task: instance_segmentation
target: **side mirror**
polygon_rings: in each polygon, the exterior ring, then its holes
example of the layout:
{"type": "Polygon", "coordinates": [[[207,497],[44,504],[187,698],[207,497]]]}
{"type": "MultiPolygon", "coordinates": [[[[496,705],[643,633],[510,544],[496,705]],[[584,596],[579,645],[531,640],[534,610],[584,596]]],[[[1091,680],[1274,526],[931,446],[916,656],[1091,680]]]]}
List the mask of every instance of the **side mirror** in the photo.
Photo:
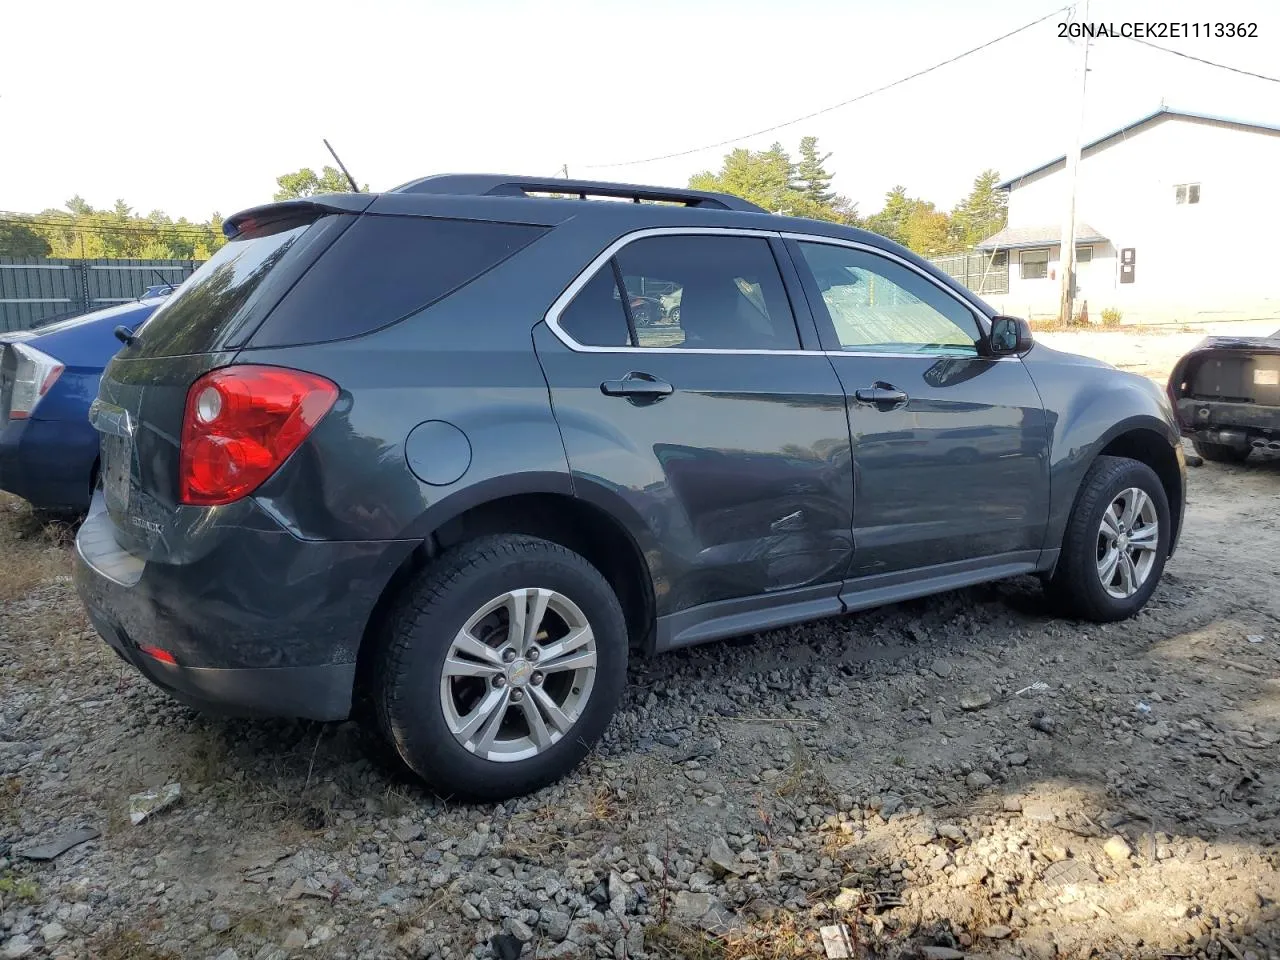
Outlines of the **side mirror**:
{"type": "Polygon", "coordinates": [[[1032,347],[1034,340],[1029,323],[1023,318],[1007,316],[997,316],[992,319],[992,328],[988,343],[991,355],[998,356],[1021,355],[1032,347]]]}

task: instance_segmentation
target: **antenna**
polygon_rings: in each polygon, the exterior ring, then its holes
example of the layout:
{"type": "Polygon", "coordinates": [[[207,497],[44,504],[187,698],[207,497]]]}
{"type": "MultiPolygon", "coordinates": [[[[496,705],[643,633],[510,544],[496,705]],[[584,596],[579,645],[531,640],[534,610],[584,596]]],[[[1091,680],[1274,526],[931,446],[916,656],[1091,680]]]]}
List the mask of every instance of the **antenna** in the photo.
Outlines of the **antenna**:
{"type": "Polygon", "coordinates": [[[329,143],[327,139],[322,138],[324,143],[350,184],[353,192],[358,193],[360,190],[355,180],[342,162],[333,148],[329,143]]]}
{"type": "Polygon", "coordinates": [[[152,272],[161,283],[169,287],[171,293],[175,291],[176,289],[175,285],[160,274],[158,270],[152,267],[152,272]]]}

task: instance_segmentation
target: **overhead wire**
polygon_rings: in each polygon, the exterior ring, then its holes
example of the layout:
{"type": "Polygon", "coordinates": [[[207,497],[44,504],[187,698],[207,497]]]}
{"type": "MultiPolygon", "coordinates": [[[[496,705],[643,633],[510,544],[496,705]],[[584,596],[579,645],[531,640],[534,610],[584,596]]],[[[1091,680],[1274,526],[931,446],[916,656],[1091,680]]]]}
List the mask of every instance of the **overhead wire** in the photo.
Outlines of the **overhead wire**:
{"type": "Polygon", "coordinates": [[[678,158],[725,146],[791,126],[844,107],[889,90],[949,65],[988,48],[997,43],[1023,32],[1072,8],[1075,4],[1068,4],[983,43],[932,65],[853,97],[795,118],[747,133],[696,147],[648,158],[607,163],[583,164],[586,169],[600,169],[632,166],[678,158]]]}
{"type": "Polygon", "coordinates": [[[1151,42],[1145,39],[1136,37],[1129,37],[1133,41],[1163,52],[1199,63],[1243,75],[1271,82],[1280,83],[1280,78],[1266,75],[1199,57],[1151,42]]]}

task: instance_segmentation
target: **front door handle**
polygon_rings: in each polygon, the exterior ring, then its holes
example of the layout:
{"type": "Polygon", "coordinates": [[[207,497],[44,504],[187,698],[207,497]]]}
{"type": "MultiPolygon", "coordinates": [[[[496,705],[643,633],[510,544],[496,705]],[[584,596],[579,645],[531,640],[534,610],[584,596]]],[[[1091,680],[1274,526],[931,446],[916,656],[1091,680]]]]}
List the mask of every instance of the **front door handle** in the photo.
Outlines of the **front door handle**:
{"type": "Polygon", "coordinates": [[[874,386],[855,389],[854,393],[855,399],[860,402],[874,405],[883,409],[901,406],[909,400],[908,394],[890,384],[878,381],[874,386]]]}
{"type": "Polygon", "coordinates": [[[601,392],[608,396],[617,396],[638,399],[656,400],[671,395],[675,389],[672,384],[645,373],[631,372],[621,379],[607,380],[600,384],[601,392]]]}

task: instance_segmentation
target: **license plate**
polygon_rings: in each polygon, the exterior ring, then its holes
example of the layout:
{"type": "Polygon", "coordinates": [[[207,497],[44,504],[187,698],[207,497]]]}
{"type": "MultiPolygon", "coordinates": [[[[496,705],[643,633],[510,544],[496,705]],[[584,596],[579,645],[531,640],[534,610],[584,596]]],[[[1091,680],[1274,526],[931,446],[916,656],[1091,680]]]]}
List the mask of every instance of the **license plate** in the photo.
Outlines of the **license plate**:
{"type": "Polygon", "coordinates": [[[1274,386],[1280,385],[1280,369],[1254,369],[1254,384],[1274,386]]]}
{"type": "Polygon", "coordinates": [[[102,472],[104,493],[108,507],[113,510],[125,511],[128,507],[131,482],[131,469],[132,451],[130,438],[121,436],[107,434],[102,437],[102,472]]]}

